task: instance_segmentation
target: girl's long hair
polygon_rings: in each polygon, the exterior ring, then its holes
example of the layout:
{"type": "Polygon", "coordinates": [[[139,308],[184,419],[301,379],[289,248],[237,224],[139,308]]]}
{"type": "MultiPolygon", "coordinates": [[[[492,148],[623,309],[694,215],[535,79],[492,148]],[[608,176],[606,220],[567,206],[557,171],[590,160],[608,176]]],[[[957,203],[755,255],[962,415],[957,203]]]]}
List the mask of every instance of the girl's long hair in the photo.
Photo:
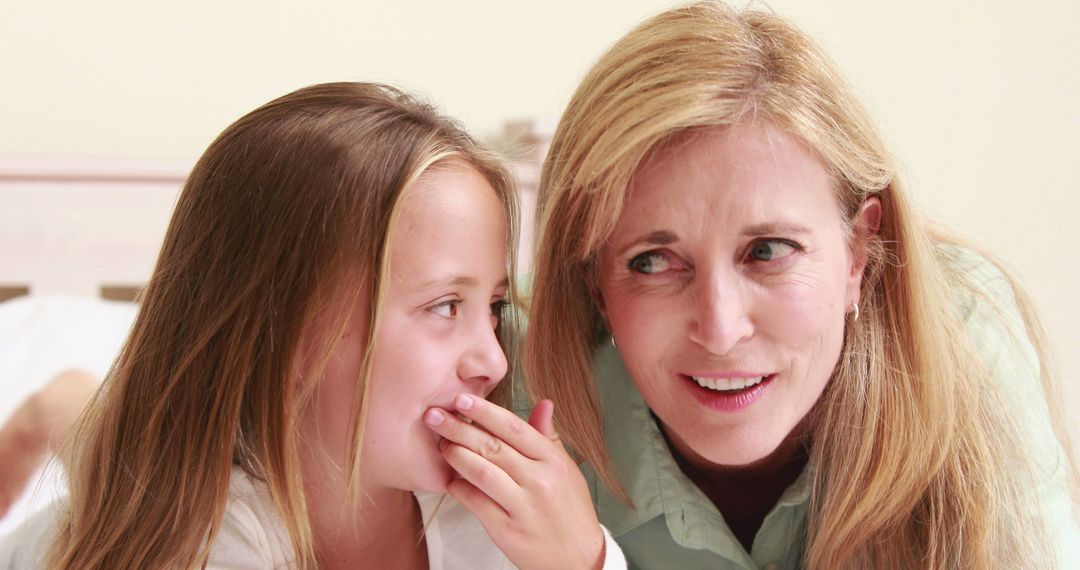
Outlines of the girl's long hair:
{"type": "MultiPolygon", "coordinates": [[[[591,365],[593,350],[607,337],[593,300],[596,256],[619,218],[631,179],[644,157],[673,137],[692,129],[728,127],[742,122],[766,121],[793,135],[814,151],[832,174],[838,205],[849,225],[868,195],[881,199],[883,214],[879,235],[871,244],[861,292],[861,319],[848,323],[840,363],[810,417],[813,471],[806,568],[1009,568],[1046,567],[1047,531],[1032,513],[1032,486],[1039,475],[1024,452],[1017,415],[1006,403],[969,340],[953,303],[957,293],[978,295],[978,284],[969,284],[949,268],[949,251],[914,213],[873,123],[825,54],[810,39],[774,13],[733,10],[719,3],[702,2],[663,12],[624,36],[598,61],[573,95],[556,133],[542,176],[538,205],[539,231],[524,364],[532,395],[555,400],[560,433],[589,462],[613,495],[628,501],[606,449],[600,405],[591,365]]],[[[1038,338],[1030,311],[1027,332],[1038,338]]],[[[1050,376],[1041,371],[1048,395],[1050,376]]]]}
{"type": "Polygon", "coordinates": [[[68,516],[62,518],[48,557],[48,567],[81,569],[188,568],[203,565],[218,532],[229,497],[230,473],[235,464],[266,484],[293,543],[297,568],[318,567],[299,467],[302,435],[298,420],[354,306],[370,306],[364,363],[356,389],[349,481],[357,481],[373,344],[378,329],[380,300],[385,295],[390,233],[403,195],[431,166],[455,159],[476,168],[495,189],[507,215],[511,272],[517,208],[508,172],[458,126],[425,103],[384,84],[334,83],[307,87],[270,102],[230,125],[197,162],[181,193],[131,335],[83,419],[73,443],[68,516]]]}

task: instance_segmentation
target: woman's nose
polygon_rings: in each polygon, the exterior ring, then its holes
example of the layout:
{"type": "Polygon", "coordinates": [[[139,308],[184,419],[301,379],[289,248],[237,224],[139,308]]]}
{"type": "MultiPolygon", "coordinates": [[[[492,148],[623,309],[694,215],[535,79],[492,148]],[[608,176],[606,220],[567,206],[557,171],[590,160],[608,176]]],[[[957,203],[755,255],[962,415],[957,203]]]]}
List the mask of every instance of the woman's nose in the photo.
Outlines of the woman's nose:
{"type": "Polygon", "coordinates": [[[748,302],[735,282],[736,276],[723,274],[713,274],[701,280],[693,293],[692,314],[689,330],[690,339],[712,353],[718,355],[728,354],[741,342],[753,334],[753,326],[749,313],[748,302]]]}

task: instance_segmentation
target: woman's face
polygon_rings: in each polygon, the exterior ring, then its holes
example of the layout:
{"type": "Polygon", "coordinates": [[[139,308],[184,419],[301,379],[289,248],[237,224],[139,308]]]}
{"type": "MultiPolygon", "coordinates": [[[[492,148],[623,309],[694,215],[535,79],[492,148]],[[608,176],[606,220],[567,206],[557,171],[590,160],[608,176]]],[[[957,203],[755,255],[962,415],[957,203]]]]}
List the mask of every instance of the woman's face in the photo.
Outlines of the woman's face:
{"type": "Polygon", "coordinates": [[[828,174],[822,163],[794,138],[767,124],[755,123],[695,132],[661,151],[641,165],[630,186],[629,199],[614,231],[600,253],[599,306],[638,389],[660,421],[677,452],[699,467],[748,465],[766,459],[790,436],[821,394],[836,365],[841,350],[846,314],[857,300],[863,264],[853,253],[828,174]]]}
{"type": "MultiPolygon", "coordinates": [[[[404,201],[391,243],[389,287],[375,344],[368,413],[362,447],[362,488],[442,491],[453,473],[438,451],[438,436],[421,422],[423,413],[432,406],[453,409],[453,399],[462,392],[485,397],[507,373],[507,361],[494,332],[507,292],[505,214],[494,189],[474,168],[453,161],[425,173],[404,201]]],[[[358,308],[333,354],[322,383],[316,389],[323,443],[331,458],[344,467],[349,443],[350,414],[356,380],[359,376],[368,310],[358,308]]]]}

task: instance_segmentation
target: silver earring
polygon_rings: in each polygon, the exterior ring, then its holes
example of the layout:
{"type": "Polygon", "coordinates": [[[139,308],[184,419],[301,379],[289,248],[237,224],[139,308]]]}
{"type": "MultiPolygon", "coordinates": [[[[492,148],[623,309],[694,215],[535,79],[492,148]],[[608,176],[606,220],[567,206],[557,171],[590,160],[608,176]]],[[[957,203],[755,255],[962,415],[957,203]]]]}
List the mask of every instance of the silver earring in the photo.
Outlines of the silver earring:
{"type": "Polygon", "coordinates": [[[610,338],[611,345],[616,348],[617,348],[616,342],[613,335],[612,335],[608,338],[610,338]]]}
{"type": "Polygon", "coordinates": [[[853,306],[853,321],[858,321],[860,315],[860,311],[858,302],[855,302],[853,306]]]}

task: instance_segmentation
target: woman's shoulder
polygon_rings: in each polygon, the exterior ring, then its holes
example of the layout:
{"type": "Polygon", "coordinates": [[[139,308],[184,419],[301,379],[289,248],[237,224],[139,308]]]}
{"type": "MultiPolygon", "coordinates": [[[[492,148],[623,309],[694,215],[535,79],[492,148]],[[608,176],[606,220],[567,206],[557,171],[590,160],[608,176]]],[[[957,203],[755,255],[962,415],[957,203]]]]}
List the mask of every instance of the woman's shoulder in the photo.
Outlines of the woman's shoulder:
{"type": "Polygon", "coordinates": [[[1026,298],[1013,277],[998,261],[972,246],[949,242],[939,242],[936,249],[950,292],[952,306],[980,357],[991,372],[1002,367],[1007,369],[1009,380],[1022,372],[1037,377],[1040,373],[1040,360],[1037,348],[1038,341],[1029,329],[1035,321],[1027,305],[1026,298]]]}
{"type": "Polygon", "coordinates": [[[1001,263],[985,252],[972,245],[949,241],[940,241],[935,244],[939,261],[954,292],[964,293],[968,295],[975,294],[1004,295],[1009,302],[1015,303],[1015,286],[1014,281],[1001,263]]]}
{"type": "Polygon", "coordinates": [[[1038,377],[1040,373],[1039,339],[1031,334],[1038,332],[1030,327],[1037,324],[1023,292],[1008,270],[998,261],[974,247],[950,242],[937,243],[937,252],[950,292],[952,307],[960,319],[967,334],[984,363],[992,371],[1002,365],[1015,370],[1009,370],[1010,376],[1020,372],[1017,368],[1038,377]]]}
{"type": "Polygon", "coordinates": [[[209,555],[207,568],[282,568],[291,567],[295,558],[291,540],[265,483],[251,476],[238,466],[234,466],[231,473],[228,503],[216,538],[209,555]]]}
{"type": "Polygon", "coordinates": [[[965,331],[987,372],[997,395],[1007,404],[1027,453],[1033,461],[1035,483],[1032,490],[1035,500],[1030,508],[1047,525],[1057,544],[1059,560],[1072,560],[1078,554],[1080,531],[1071,511],[1071,494],[1069,490],[1070,466],[1064,447],[1054,426],[1050,400],[1055,386],[1046,384],[1042,378],[1043,356],[1038,347],[1041,341],[1031,333],[1038,330],[1023,293],[1007,270],[987,255],[972,247],[949,243],[938,245],[938,252],[950,281],[954,307],[962,320],[965,331]]]}

